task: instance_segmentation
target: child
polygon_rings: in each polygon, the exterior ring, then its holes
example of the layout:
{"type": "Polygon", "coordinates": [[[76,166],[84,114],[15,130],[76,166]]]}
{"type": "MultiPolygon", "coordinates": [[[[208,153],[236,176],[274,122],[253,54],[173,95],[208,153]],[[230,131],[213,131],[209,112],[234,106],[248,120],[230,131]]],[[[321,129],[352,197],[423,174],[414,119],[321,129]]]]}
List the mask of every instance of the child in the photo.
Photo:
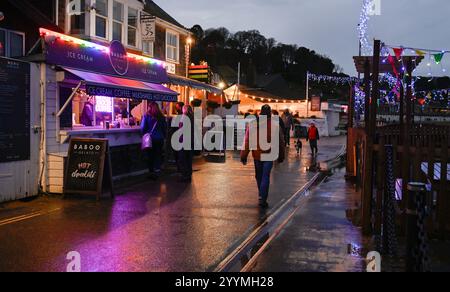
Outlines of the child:
{"type": "Polygon", "coordinates": [[[299,155],[301,151],[303,146],[302,143],[301,139],[297,139],[295,147],[297,151],[297,155],[299,155]]]}

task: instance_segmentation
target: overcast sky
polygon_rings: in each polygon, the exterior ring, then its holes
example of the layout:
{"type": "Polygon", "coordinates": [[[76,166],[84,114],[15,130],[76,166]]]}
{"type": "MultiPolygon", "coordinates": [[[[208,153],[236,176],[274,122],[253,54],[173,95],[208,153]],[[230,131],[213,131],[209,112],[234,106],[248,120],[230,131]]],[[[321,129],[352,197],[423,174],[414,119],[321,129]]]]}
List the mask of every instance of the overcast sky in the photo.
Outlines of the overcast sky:
{"type": "MultiPolygon", "coordinates": [[[[212,27],[225,27],[234,32],[241,30],[257,29],[267,37],[273,37],[280,42],[299,45],[307,47],[332,58],[334,62],[342,66],[347,74],[355,75],[352,56],[358,54],[358,41],[357,26],[363,0],[205,0],[155,0],[159,5],[180,22],[188,28],[198,23],[205,29],[212,27]]],[[[450,50],[450,0],[381,0],[381,16],[374,16],[369,23],[369,39],[378,38],[387,44],[407,46],[430,49],[443,49],[450,50]]],[[[450,73],[450,53],[444,58],[443,67],[450,73]]],[[[432,71],[434,75],[442,75],[441,65],[432,65],[432,71]]],[[[424,64],[418,72],[426,75],[429,71],[424,64]]]]}

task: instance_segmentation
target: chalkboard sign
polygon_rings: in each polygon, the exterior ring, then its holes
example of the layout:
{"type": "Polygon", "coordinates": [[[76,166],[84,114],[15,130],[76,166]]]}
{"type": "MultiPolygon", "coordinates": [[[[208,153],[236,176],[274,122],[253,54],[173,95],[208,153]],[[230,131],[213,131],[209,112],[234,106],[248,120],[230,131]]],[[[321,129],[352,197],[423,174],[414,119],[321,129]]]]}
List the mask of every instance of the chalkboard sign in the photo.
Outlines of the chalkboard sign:
{"type": "Polygon", "coordinates": [[[15,60],[4,58],[0,58],[0,163],[5,162],[21,161],[30,159],[30,64],[15,60]]]}
{"type": "Polygon", "coordinates": [[[109,186],[111,191],[111,196],[113,196],[112,177],[111,165],[110,161],[108,141],[107,139],[92,139],[72,138],[69,145],[68,158],[66,165],[64,184],[64,194],[77,194],[96,195],[98,200],[102,193],[105,182],[109,182],[109,186]]]}

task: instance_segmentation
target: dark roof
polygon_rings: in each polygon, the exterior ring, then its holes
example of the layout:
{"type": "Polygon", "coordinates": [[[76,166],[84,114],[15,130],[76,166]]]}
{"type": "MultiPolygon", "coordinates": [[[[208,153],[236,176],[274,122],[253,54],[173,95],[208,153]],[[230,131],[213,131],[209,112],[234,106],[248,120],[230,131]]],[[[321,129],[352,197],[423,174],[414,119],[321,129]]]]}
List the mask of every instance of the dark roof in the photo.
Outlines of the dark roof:
{"type": "Polygon", "coordinates": [[[32,4],[29,1],[25,0],[18,1],[16,0],[8,0],[8,2],[22,12],[30,19],[36,24],[40,27],[44,27],[58,32],[63,32],[58,26],[53,23],[51,19],[50,19],[32,4]]]}
{"type": "Polygon", "coordinates": [[[153,1],[151,0],[147,0],[144,9],[144,11],[147,12],[156,17],[166,21],[178,27],[186,29],[186,28],[175,19],[171,16],[153,1]]]}
{"type": "Polygon", "coordinates": [[[247,85],[247,90],[252,90],[263,96],[267,98],[272,98],[285,99],[292,100],[304,99],[304,90],[300,86],[291,84],[280,74],[266,74],[262,75],[256,75],[256,85],[253,87],[248,87],[247,85]]]}

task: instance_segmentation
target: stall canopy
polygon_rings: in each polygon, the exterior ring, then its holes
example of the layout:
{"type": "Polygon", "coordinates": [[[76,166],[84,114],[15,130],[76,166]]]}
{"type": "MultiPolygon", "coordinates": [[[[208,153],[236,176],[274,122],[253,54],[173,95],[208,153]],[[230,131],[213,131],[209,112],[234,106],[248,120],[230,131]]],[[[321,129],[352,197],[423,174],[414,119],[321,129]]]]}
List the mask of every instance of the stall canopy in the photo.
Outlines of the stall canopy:
{"type": "Polygon", "coordinates": [[[72,75],[70,79],[74,77],[82,82],[88,95],[97,96],[104,96],[121,98],[142,99],[153,101],[157,101],[176,102],[178,98],[178,93],[167,88],[163,85],[122,78],[88,72],[67,68],[63,68],[64,70],[72,75]]]}
{"type": "Polygon", "coordinates": [[[206,90],[206,91],[214,94],[221,95],[223,91],[221,89],[214,86],[191,79],[171,74],[168,74],[169,82],[170,83],[174,85],[185,86],[187,86],[196,89],[202,90],[206,90]]]}

